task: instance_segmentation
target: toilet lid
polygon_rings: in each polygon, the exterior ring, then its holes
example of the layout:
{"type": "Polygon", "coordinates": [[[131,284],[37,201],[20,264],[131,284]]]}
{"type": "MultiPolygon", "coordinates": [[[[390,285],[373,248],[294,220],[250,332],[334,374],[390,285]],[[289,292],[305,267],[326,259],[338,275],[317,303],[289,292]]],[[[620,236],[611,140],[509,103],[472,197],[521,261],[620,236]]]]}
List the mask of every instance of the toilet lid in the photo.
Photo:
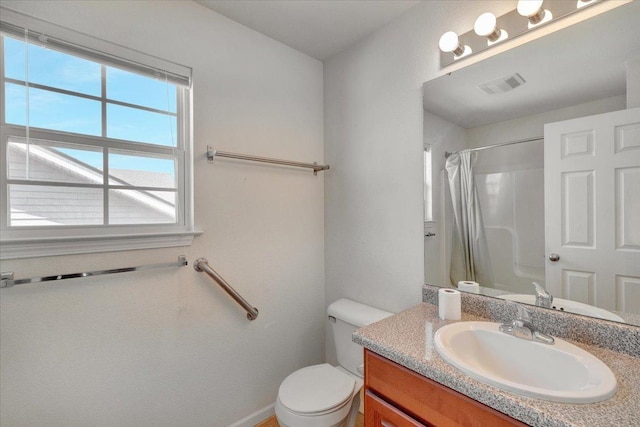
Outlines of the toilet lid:
{"type": "Polygon", "coordinates": [[[281,384],[278,395],[281,403],[292,411],[304,414],[324,412],[342,404],[352,396],[355,384],[355,380],[348,375],[328,364],[322,364],[303,368],[289,375],[281,384]]]}

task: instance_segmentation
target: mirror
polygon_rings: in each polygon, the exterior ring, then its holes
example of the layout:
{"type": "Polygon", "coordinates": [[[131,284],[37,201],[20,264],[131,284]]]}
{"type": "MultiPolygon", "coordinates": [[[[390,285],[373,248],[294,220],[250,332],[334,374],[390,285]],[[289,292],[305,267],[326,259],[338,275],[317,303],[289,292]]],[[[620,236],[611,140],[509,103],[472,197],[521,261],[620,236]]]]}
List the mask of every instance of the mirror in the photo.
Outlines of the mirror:
{"type": "MultiPolygon", "coordinates": [[[[491,277],[480,289],[481,294],[535,304],[535,281],[550,291],[555,299],[551,308],[640,326],[640,197],[637,189],[640,182],[640,28],[637,24],[640,13],[640,2],[631,2],[487,59],[427,82],[423,85],[424,101],[424,142],[431,150],[431,190],[434,233],[425,238],[425,275],[427,283],[440,286],[456,286],[459,275],[451,273],[461,264],[452,255],[454,243],[455,214],[445,164],[445,154],[470,149],[485,238],[475,249],[476,258],[487,258],[491,277]],[[627,131],[629,149],[626,154],[627,204],[622,209],[609,199],[605,191],[591,192],[592,197],[580,197],[564,202],[562,214],[552,215],[544,209],[551,209],[550,196],[556,190],[550,186],[552,139],[548,134],[545,142],[545,124],[559,122],[570,124],[582,117],[603,115],[616,117],[621,110],[627,110],[636,122],[627,126],[613,126],[627,131]],[[557,248],[549,236],[570,234],[565,221],[561,226],[558,222],[569,211],[579,211],[586,220],[572,228],[580,232],[595,226],[590,221],[596,216],[583,214],[590,209],[594,212],[616,211],[607,235],[598,230],[598,242],[626,240],[617,252],[624,252],[625,271],[608,276],[592,271],[591,266],[570,265],[562,252],[558,261],[552,261],[557,248]],[[560,271],[561,280],[550,280],[552,270],[560,271]]],[[[594,141],[576,132],[572,147],[589,149],[594,141]]],[[[588,176],[581,181],[588,190],[595,185],[588,176]]],[[[568,184],[563,180],[559,193],[566,194],[568,184]]],[[[592,156],[597,159],[600,151],[593,149],[592,156]]],[[[619,186],[608,192],[620,194],[619,186]]]]}

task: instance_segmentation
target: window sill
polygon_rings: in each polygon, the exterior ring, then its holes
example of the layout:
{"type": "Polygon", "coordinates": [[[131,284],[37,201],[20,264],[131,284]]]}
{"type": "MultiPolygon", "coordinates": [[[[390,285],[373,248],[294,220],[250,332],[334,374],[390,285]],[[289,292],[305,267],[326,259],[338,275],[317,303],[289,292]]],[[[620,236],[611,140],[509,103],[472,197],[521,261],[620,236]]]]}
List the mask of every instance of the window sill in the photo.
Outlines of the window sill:
{"type": "Polygon", "coordinates": [[[28,239],[22,240],[4,240],[0,242],[0,260],[29,258],[64,255],[93,253],[157,248],[190,246],[194,237],[204,233],[201,231],[175,232],[151,234],[118,235],[112,236],[96,236],[77,238],[28,239]]]}

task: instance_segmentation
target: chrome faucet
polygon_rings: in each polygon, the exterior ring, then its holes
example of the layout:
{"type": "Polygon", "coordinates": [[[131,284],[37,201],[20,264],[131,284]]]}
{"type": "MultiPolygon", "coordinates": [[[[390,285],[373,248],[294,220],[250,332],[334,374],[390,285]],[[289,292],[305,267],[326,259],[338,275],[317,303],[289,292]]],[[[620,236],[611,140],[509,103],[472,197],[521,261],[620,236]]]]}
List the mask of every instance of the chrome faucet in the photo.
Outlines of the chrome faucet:
{"type": "Polygon", "coordinates": [[[534,326],[531,320],[531,312],[526,308],[520,304],[516,304],[518,312],[516,319],[502,324],[499,328],[500,331],[518,338],[533,341],[535,341],[546,344],[554,344],[554,338],[537,330],[534,326]]]}
{"type": "Polygon", "coordinates": [[[535,287],[536,293],[536,297],[535,302],[536,306],[547,308],[552,308],[553,297],[545,288],[536,282],[532,282],[535,287]]]}

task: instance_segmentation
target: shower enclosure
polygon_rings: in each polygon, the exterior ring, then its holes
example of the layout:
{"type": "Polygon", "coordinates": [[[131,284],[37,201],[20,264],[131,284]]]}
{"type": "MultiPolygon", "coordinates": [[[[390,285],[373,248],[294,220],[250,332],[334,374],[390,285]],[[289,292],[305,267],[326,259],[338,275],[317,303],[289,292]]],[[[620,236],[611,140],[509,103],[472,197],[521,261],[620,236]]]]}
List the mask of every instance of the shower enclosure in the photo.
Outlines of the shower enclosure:
{"type": "MultiPolygon", "coordinates": [[[[477,280],[482,286],[511,292],[532,293],[532,281],[543,282],[545,278],[544,215],[544,145],[542,139],[518,143],[477,149],[472,149],[475,160],[472,164],[473,180],[477,196],[478,212],[473,214],[483,219],[482,228],[488,254],[480,254],[479,265],[488,261],[492,279],[477,280]]],[[[461,251],[456,248],[456,232],[469,227],[458,227],[458,219],[455,192],[448,191],[453,197],[447,205],[449,211],[448,218],[454,218],[450,265],[450,280],[455,286],[455,280],[475,280],[471,277],[459,279],[459,270],[461,251]]],[[[476,231],[476,236],[459,236],[463,240],[472,241],[477,240],[480,233],[476,231]]]]}

